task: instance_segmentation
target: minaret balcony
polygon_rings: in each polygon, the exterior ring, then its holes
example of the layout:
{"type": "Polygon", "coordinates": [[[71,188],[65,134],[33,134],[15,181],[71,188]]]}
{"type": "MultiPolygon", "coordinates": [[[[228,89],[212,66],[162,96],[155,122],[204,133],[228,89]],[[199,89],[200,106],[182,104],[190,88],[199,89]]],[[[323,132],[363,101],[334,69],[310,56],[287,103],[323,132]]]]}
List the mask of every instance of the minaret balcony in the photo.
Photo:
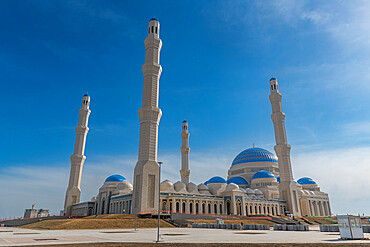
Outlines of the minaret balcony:
{"type": "Polygon", "coordinates": [[[162,112],[160,108],[156,107],[149,107],[143,106],[138,110],[140,120],[140,124],[147,122],[153,123],[159,125],[159,122],[162,115],[162,112]]]}
{"type": "Polygon", "coordinates": [[[77,154],[73,154],[71,157],[71,161],[72,165],[75,164],[77,164],[82,165],[86,158],[86,156],[77,154]]]}
{"type": "Polygon", "coordinates": [[[152,48],[161,49],[162,46],[162,42],[160,38],[153,37],[149,37],[147,38],[146,38],[144,42],[146,50],[147,49],[152,48]]]}
{"type": "Polygon", "coordinates": [[[160,64],[156,63],[150,63],[152,64],[145,63],[142,67],[142,72],[143,70],[144,77],[152,75],[159,76],[160,76],[161,72],[162,72],[162,68],[160,64]]]}

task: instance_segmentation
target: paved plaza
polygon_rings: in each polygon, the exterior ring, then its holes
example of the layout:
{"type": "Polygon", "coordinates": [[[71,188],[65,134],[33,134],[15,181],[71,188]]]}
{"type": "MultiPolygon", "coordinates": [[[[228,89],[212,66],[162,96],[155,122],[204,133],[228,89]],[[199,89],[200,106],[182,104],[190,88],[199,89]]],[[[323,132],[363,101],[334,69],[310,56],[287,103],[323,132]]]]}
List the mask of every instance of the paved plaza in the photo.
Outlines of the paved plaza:
{"type": "MultiPolygon", "coordinates": [[[[161,229],[161,242],[166,243],[332,243],[345,244],[349,243],[370,244],[370,240],[363,240],[345,241],[339,239],[339,233],[319,232],[318,227],[311,226],[310,232],[300,232],[268,231],[209,229],[177,228],[167,228],[161,229]]],[[[33,230],[18,228],[0,228],[0,246],[15,246],[38,245],[63,244],[94,243],[154,243],[156,239],[157,233],[156,229],[140,229],[136,231],[132,229],[120,229],[108,230],[104,229],[94,230],[33,230]]],[[[366,233],[365,237],[370,238],[370,233],[366,233]]]]}

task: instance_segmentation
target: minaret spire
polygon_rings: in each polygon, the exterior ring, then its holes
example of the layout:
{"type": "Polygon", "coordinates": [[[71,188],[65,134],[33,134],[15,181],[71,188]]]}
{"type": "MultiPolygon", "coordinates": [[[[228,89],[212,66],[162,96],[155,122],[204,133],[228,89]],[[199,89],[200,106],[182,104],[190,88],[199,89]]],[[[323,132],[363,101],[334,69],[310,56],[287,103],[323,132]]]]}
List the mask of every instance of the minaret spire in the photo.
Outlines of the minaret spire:
{"type": "Polygon", "coordinates": [[[157,159],[158,127],[162,113],[160,108],[158,108],[159,86],[159,79],[162,71],[162,67],[159,63],[160,53],[162,42],[159,36],[160,25],[156,18],[152,18],[149,23],[148,32],[148,37],[144,40],[146,52],[145,62],[142,67],[144,79],[142,107],[138,110],[140,121],[140,135],[138,161],[135,167],[134,176],[133,212],[137,214],[143,212],[156,211],[158,208],[158,201],[159,181],[158,183],[159,167],[157,159]]]}
{"type": "Polygon", "coordinates": [[[81,110],[80,108],[79,113],[79,120],[78,125],[76,128],[76,137],[74,151],[73,155],[71,157],[71,168],[70,172],[69,183],[66,193],[64,211],[65,215],[71,215],[71,207],[72,205],[80,202],[80,198],[81,190],[80,185],[83,165],[86,158],[86,156],[84,156],[86,140],[86,137],[89,130],[88,125],[88,119],[91,112],[89,108],[90,102],[90,98],[87,93],[83,97],[81,110]]]}
{"type": "Polygon", "coordinates": [[[274,125],[276,144],[274,149],[278,157],[278,163],[280,175],[280,185],[279,183],[280,198],[286,201],[289,210],[292,214],[296,215],[300,215],[300,209],[299,205],[297,187],[293,179],[293,175],[290,157],[290,152],[291,146],[287,143],[287,139],[285,125],[285,115],[282,110],[282,96],[279,92],[278,83],[276,78],[270,78],[270,94],[269,98],[271,103],[272,109],[272,113],[271,117],[274,125]]]}
{"type": "Polygon", "coordinates": [[[189,153],[190,149],[189,144],[189,135],[190,135],[188,131],[188,123],[185,119],[182,124],[182,131],[181,135],[182,139],[182,145],[181,149],[182,159],[180,174],[181,174],[181,182],[188,184],[190,181],[189,159],[189,153]]]}

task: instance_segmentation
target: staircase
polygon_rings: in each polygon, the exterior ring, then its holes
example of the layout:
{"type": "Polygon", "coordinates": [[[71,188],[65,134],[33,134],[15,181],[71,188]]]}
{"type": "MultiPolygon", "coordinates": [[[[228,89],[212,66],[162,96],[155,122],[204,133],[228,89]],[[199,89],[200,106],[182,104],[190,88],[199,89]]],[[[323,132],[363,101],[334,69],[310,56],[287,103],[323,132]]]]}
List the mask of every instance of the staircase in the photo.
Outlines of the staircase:
{"type": "Polygon", "coordinates": [[[300,221],[296,219],[292,220],[289,219],[284,217],[270,216],[271,218],[270,222],[271,221],[278,224],[289,225],[295,225],[300,224],[297,222],[301,222],[300,221]]]}

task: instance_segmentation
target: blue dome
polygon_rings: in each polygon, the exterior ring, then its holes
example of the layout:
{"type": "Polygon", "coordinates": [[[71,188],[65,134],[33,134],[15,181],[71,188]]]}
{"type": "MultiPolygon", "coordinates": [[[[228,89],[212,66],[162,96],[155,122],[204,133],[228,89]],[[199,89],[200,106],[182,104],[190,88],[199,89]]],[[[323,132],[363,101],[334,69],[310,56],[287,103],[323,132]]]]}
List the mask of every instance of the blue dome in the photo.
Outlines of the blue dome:
{"type": "Polygon", "coordinates": [[[229,184],[232,183],[234,183],[238,185],[248,185],[248,182],[242,177],[234,177],[227,180],[228,185],[229,184]]]}
{"type": "Polygon", "coordinates": [[[302,177],[304,178],[300,178],[297,182],[302,185],[311,184],[316,184],[316,183],[312,178],[306,177],[302,177]]]}
{"type": "Polygon", "coordinates": [[[275,80],[277,79],[273,77],[270,79],[270,81],[275,80]]]}
{"type": "Polygon", "coordinates": [[[233,161],[231,166],[237,165],[238,164],[256,162],[270,162],[277,163],[278,161],[277,157],[273,154],[270,152],[266,150],[261,148],[254,147],[245,150],[236,156],[234,160],[233,161]]]}
{"type": "Polygon", "coordinates": [[[124,182],[122,181],[126,180],[126,178],[120,175],[116,174],[114,175],[112,175],[108,177],[105,181],[106,182],[124,182]]]}
{"type": "Polygon", "coordinates": [[[214,176],[216,177],[213,177],[204,183],[206,185],[214,183],[226,183],[226,180],[223,178],[219,176],[214,176]]]}
{"type": "Polygon", "coordinates": [[[154,20],[157,21],[159,21],[155,18],[151,18],[150,21],[154,20]]]}
{"type": "Polygon", "coordinates": [[[275,176],[270,172],[265,170],[261,170],[257,172],[253,175],[252,180],[254,179],[265,178],[275,178],[275,176]]]}

